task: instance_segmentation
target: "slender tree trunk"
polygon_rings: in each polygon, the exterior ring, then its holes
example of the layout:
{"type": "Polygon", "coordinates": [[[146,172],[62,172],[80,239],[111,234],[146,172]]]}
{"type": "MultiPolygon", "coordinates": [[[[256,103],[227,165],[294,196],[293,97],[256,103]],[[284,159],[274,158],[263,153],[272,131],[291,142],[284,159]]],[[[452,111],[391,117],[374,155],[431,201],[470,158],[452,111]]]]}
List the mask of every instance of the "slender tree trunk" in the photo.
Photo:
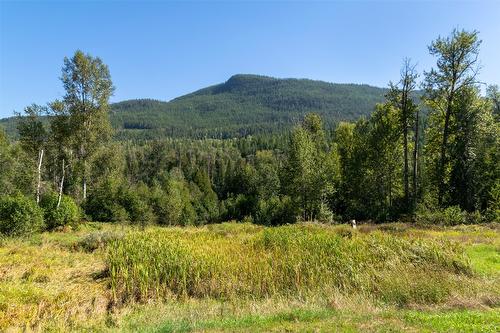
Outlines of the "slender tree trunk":
{"type": "Polygon", "coordinates": [[[59,192],[57,206],[56,208],[58,209],[60,205],[62,197],[63,191],[64,182],[65,174],[65,161],[63,158],[62,163],[62,174],[59,188],[59,192]]]}
{"type": "Polygon", "coordinates": [[[409,176],[408,137],[408,129],[409,109],[409,105],[408,101],[409,97],[410,84],[408,76],[409,74],[409,69],[407,64],[405,68],[405,73],[403,81],[402,100],[402,112],[403,138],[404,160],[404,168],[403,173],[405,205],[405,211],[408,212],[409,210],[409,176]]]}
{"type": "Polygon", "coordinates": [[[438,179],[439,183],[438,202],[439,206],[441,206],[443,202],[443,198],[445,190],[445,177],[446,155],[447,147],[448,143],[449,129],[449,125],[451,114],[452,105],[453,97],[454,92],[453,87],[447,100],[444,129],[443,130],[443,139],[441,147],[440,165],[439,166],[438,179]]]}
{"type": "Polygon", "coordinates": [[[53,181],[54,188],[58,186],[56,170],[57,162],[55,155],[54,155],[52,167],[53,181]]]}
{"type": "Polygon", "coordinates": [[[36,194],[36,199],[37,205],[40,201],[40,197],[41,183],[41,169],[44,153],[44,149],[41,149],[39,152],[38,167],[37,169],[38,173],[37,185],[36,194]]]}
{"type": "Polygon", "coordinates": [[[392,171],[393,170],[389,171],[389,207],[392,207],[392,200],[393,202],[392,197],[392,171]]]}
{"type": "Polygon", "coordinates": [[[414,148],[413,153],[413,175],[412,179],[413,183],[413,189],[412,193],[413,205],[414,209],[416,207],[417,199],[417,183],[418,161],[418,157],[419,135],[419,110],[418,107],[416,111],[415,128],[414,148]]]}
{"type": "Polygon", "coordinates": [[[83,200],[86,200],[87,194],[86,196],[87,188],[87,184],[85,176],[84,175],[83,182],[83,200]]]}
{"type": "Polygon", "coordinates": [[[408,152],[408,131],[407,120],[406,115],[404,120],[403,135],[404,157],[404,191],[405,199],[406,211],[408,211],[409,205],[409,173],[408,152]]]}
{"type": "Polygon", "coordinates": [[[86,171],[86,161],[84,161],[83,179],[83,200],[86,200],[87,194],[87,181],[86,176],[87,172],[86,171]]]}

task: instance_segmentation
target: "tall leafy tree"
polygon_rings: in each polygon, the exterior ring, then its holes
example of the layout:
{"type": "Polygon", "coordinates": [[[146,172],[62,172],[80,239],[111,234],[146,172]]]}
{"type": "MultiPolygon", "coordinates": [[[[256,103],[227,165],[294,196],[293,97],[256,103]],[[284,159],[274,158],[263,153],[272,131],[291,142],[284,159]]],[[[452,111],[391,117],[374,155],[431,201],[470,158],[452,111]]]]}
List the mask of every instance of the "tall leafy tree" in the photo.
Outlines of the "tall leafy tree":
{"type": "Polygon", "coordinates": [[[480,96],[478,88],[472,87],[467,89],[462,89],[457,96],[457,102],[456,106],[460,111],[455,113],[454,123],[454,135],[452,139],[450,150],[450,204],[459,205],[463,209],[469,211],[484,209],[487,203],[489,192],[494,185],[495,180],[500,177],[498,162],[499,158],[499,139],[498,124],[494,120],[490,104],[480,96]]]}
{"type": "Polygon", "coordinates": [[[457,95],[460,91],[476,84],[476,76],[478,72],[478,68],[477,64],[478,60],[479,49],[481,42],[479,39],[477,31],[467,32],[469,31],[455,29],[449,37],[440,37],[431,43],[429,50],[430,54],[437,57],[437,67],[428,72],[425,72],[425,78],[426,98],[429,106],[436,112],[443,115],[442,136],[440,145],[439,160],[437,167],[438,204],[442,205],[446,188],[447,174],[447,161],[448,155],[450,134],[452,134],[452,124],[451,124],[453,113],[456,109],[457,95]]]}
{"type": "Polygon", "coordinates": [[[326,144],[325,135],[321,119],[317,114],[308,114],[301,125],[296,127],[292,132],[290,142],[287,160],[282,174],[285,193],[291,196],[292,198],[301,209],[301,215],[304,220],[311,220],[317,217],[324,197],[327,183],[327,178],[325,165],[326,157],[326,144]]]}
{"type": "Polygon", "coordinates": [[[78,162],[78,167],[82,182],[82,198],[86,199],[89,168],[88,163],[98,146],[109,139],[111,131],[108,114],[108,103],[114,89],[108,67],[98,57],[94,57],[79,50],[70,58],[65,58],[61,78],[66,93],[63,99],[64,107],[58,111],[68,116],[69,128],[71,128],[71,143],[78,162]]]}

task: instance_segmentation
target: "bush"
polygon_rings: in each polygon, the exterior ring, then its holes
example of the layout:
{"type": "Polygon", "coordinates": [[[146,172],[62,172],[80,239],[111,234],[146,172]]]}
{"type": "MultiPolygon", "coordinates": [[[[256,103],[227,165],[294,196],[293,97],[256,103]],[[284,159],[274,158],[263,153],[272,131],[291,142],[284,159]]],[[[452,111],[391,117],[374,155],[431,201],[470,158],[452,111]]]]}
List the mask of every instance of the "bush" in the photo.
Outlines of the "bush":
{"type": "Polygon", "coordinates": [[[43,212],[38,206],[35,201],[22,195],[17,195],[15,196],[7,196],[0,198],[0,233],[11,236],[16,236],[34,233],[42,230],[44,226],[43,212]]]}
{"type": "Polygon", "coordinates": [[[44,211],[44,217],[46,225],[49,230],[54,229],[58,227],[69,225],[74,225],[79,222],[81,216],[81,212],[79,207],[70,196],[62,195],[61,201],[59,207],[57,207],[58,198],[58,194],[54,192],[50,192],[42,197],[40,204],[44,211]]]}
{"type": "Polygon", "coordinates": [[[339,219],[328,207],[326,204],[322,203],[321,202],[318,213],[317,218],[318,221],[324,223],[334,223],[338,221],[339,219]]]}
{"type": "Polygon", "coordinates": [[[92,252],[98,249],[104,248],[111,242],[122,238],[123,234],[115,232],[107,231],[100,231],[96,232],[93,232],[89,234],[77,243],[77,248],[82,249],[87,252],[92,252]]]}
{"type": "Polygon", "coordinates": [[[128,214],[130,222],[142,225],[150,224],[154,219],[154,215],[152,209],[148,204],[146,200],[143,200],[139,194],[134,189],[124,188],[120,188],[118,195],[118,200],[120,205],[125,209],[128,214]]]}
{"type": "Polygon", "coordinates": [[[298,214],[297,209],[294,207],[290,197],[286,196],[281,198],[276,196],[274,196],[266,200],[259,200],[258,202],[254,220],[257,224],[274,226],[279,225],[287,224],[296,222],[296,217],[298,214]]]}
{"type": "Polygon", "coordinates": [[[256,201],[256,197],[242,194],[239,194],[235,196],[229,196],[223,203],[223,207],[221,216],[223,220],[242,220],[244,217],[253,213],[254,209],[258,203],[256,201]]]}
{"type": "Polygon", "coordinates": [[[128,213],[117,201],[117,192],[115,184],[111,181],[108,181],[97,188],[92,192],[91,192],[84,205],[85,212],[93,221],[106,222],[121,222],[129,219],[128,213]]]}
{"type": "Polygon", "coordinates": [[[500,181],[497,181],[490,191],[490,199],[488,203],[488,209],[486,210],[485,217],[487,221],[494,222],[500,222],[500,181]]]}
{"type": "Polygon", "coordinates": [[[451,206],[444,209],[438,210],[418,209],[416,215],[416,222],[423,224],[441,225],[452,226],[462,224],[466,224],[467,222],[476,221],[475,216],[473,216],[469,219],[467,218],[468,214],[461,210],[459,206],[451,206]]]}

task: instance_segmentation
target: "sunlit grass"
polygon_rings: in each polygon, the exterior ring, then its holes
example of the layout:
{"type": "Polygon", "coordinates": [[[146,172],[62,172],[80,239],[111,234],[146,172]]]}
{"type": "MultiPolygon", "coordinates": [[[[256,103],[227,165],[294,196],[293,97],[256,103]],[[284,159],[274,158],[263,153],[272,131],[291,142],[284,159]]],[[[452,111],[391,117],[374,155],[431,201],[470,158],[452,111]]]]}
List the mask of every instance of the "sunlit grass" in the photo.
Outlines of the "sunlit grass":
{"type": "Polygon", "coordinates": [[[346,226],[330,226],[309,224],[270,229],[249,224],[227,223],[195,228],[169,228],[149,227],[144,230],[122,225],[87,223],[74,230],[39,234],[27,238],[3,239],[0,243],[0,331],[95,331],[164,332],[213,331],[280,332],[327,331],[363,332],[368,331],[495,332],[499,324],[500,287],[498,260],[499,231],[496,226],[475,226],[444,228],[420,228],[405,224],[360,226],[357,232],[346,226]],[[126,281],[120,274],[113,278],[108,255],[115,248],[133,254],[124,261],[125,257],[117,257],[130,274],[126,281]],[[123,282],[124,289],[115,288],[115,299],[110,286],[123,282]]]}
{"type": "Polygon", "coordinates": [[[475,244],[467,247],[467,254],[470,259],[473,266],[476,271],[486,275],[500,275],[500,245],[482,244],[475,244]]]}
{"type": "Polygon", "coordinates": [[[372,296],[389,303],[404,304],[413,303],[437,303],[443,301],[454,291],[460,289],[461,282],[473,273],[460,245],[454,243],[415,238],[404,238],[378,231],[363,234],[341,228],[327,228],[315,225],[298,225],[255,230],[252,226],[249,237],[247,226],[242,226],[241,232],[235,232],[234,225],[229,224],[218,228],[228,228],[231,232],[226,233],[214,232],[206,228],[192,229],[155,229],[145,232],[134,232],[112,243],[109,249],[108,262],[114,296],[119,301],[146,301],[152,298],[185,297],[268,297],[276,294],[298,296],[316,292],[330,292],[335,289],[345,293],[358,293],[372,296]]]}

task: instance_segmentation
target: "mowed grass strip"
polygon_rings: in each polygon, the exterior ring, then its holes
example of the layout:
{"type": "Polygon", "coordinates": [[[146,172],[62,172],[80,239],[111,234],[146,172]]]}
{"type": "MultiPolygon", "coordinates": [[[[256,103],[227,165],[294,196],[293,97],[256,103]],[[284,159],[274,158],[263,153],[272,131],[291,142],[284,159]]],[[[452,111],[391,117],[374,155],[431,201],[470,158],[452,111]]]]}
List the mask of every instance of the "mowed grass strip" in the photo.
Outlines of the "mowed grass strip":
{"type": "Polygon", "coordinates": [[[387,303],[402,305],[413,303],[420,304],[432,304],[444,301],[452,294],[463,289],[474,289],[464,281],[470,279],[473,273],[463,250],[457,243],[445,241],[420,238],[408,238],[377,231],[366,234],[358,233],[347,228],[332,228],[311,224],[304,224],[271,228],[263,228],[244,225],[227,224],[219,226],[216,231],[205,228],[192,228],[150,229],[144,232],[133,232],[110,244],[107,260],[113,294],[116,302],[138,301],[143,302],[153,299],[188,297],[211,297],[224,299],[234,297],[266,297],[274,295],[300,296],[312,293],[338,291],[348,294],[362,294],[387,303]]]}

